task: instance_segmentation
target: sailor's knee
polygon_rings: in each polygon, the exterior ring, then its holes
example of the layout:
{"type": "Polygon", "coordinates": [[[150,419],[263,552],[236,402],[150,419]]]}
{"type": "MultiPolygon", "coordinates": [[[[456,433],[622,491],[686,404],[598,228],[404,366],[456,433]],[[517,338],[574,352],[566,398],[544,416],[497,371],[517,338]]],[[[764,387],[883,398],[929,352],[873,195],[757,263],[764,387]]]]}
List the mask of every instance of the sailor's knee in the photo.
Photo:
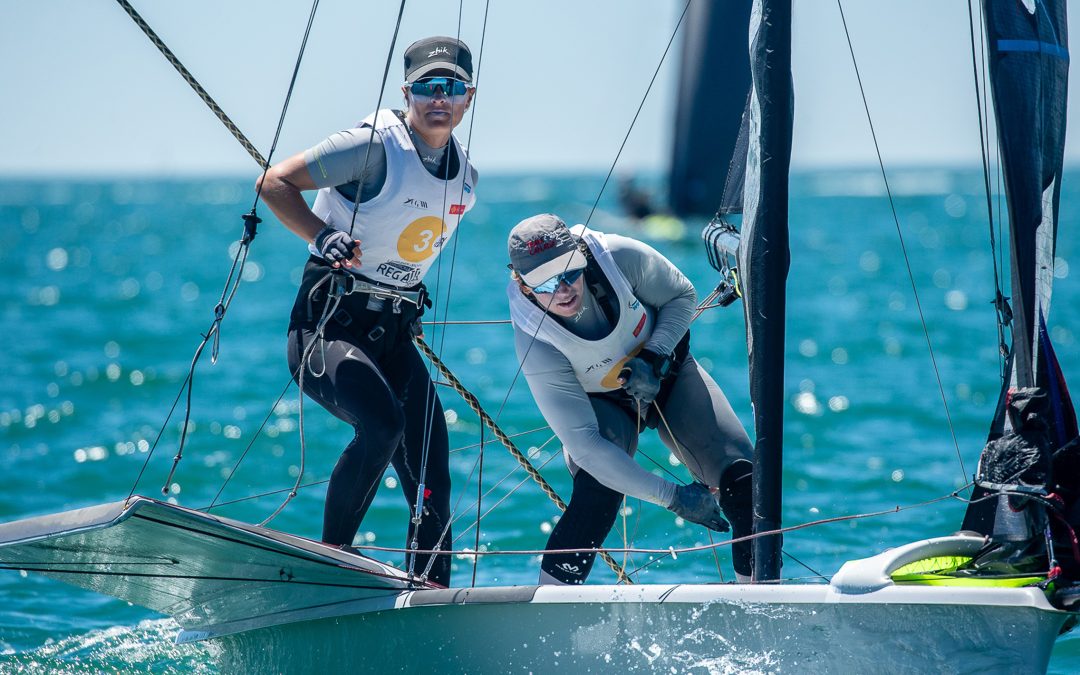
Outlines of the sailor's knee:
{"type": "Polygon", "coordinates": [[[601,435],[607,440],[621,448],[625,449],[629,449],[633,441],[633,435],[625,429],[614,427],[601,428],[601,435]]]}
{"type": "Polygon", "coordinates": [[[396,407],[387,414],[366,424],[362,423],[357,425],[357,434],[365,436],[371,446],[382,448],[388,453],[392,453],[400,444],[405,432],[405,417],[400,407],[396,407]]]}
{"type": "Polygon", "coordinates": [[[748,525],[752,515],[752,486],[753,482],[752,465],[748,460],[737,460],[729,465],[724,471],[721,477],[718,496],[720,504],[725,513],[734,525],[748,525]]]}

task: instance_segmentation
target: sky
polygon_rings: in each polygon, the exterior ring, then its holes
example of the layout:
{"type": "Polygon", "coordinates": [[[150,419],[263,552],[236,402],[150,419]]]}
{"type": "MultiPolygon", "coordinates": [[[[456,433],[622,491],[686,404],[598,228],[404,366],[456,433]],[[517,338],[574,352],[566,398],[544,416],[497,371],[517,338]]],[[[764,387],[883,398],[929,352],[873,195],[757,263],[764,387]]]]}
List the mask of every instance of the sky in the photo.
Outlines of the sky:
{"type": "MultiPolygon", "coordinates": [[[[408,0],[382,104],[401,106],[402,52],[411,41],[431,34],[462,35],[479,63],[475,108],[458,129],[482,171],[508,172],[606,170],[612,164],[686,0],[463,0],[408,0]]],[[[252,160],[117,4],[108,0],[11,0],[0,4],[1,175],[250,175],[258,170],[252,160]]],[[[843,7],[886,166],[978,165],[978,121],[972,77],[967,0],[844,0],[843,7]]],[[[130,0],[137,10],[264,156],[269,152],[311,7],[305,0],[130,0]]],[[[391,1],[321,0],[274,158],[281,159],[311,146],[332,132],[351,126],[376,107],[399,4],[391,1]]],[[[866,166],[877,163],[837,4],[829,0],[794,0],[793,47],[796,111],[793,163],[796,168],[866,166]]],[[[678,64],[678,40],[665,61],[617,165],[623,171],[665,171],[670,160],[671,124],[678,64]]],[[[1071,137],[1066,146],[1066,162],[1080,160],[1076,106],[1070,105],[1071,137]]]]}

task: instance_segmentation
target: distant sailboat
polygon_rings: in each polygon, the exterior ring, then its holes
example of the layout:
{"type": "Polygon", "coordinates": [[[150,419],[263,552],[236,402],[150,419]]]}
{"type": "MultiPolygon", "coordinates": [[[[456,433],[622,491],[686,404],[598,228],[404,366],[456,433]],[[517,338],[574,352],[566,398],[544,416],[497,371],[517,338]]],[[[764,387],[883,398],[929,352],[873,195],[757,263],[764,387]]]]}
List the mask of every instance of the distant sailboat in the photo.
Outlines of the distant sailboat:
{"type": "Polygon", "coordinates": [[[751,4],[747,2],[691,2],[686,9],[672,122],[672,145],[665,195],[655,194],[626,177],[619,186],[619,204],[628,223],[613,223],[613,230],[657,242],[680,242],[692,240],[696,233],[686,220],[716,212],[717,197],[724,187],[729,171],[728,160],[735,152],[744,110],[744,100],[731,92],[747,92],[750,87],[750,63],[748,50],[744,48],[745,26],[749,24],[751,4]]]}
{"type": "MultiPolygon", "coordinates": [[[[706,233],[732,298],[740,293],[745,303],[756,436],[755,526],[755,584],[528,586],[441,589],[366,557],[298,537],[142,497],[0,525],[0,562],[5,568],[28,570],[127,600],[175,617],[183,628],[178,641],[213,640],[222,670],[233,672],[339,670],[343,663],[370,670],[509,672],[619,671],[645,667],[679,670],[689,642],[696,657],[724,659],[733,666],[791,669],[801,672],[950,671],[1043,672],[1055,638],[1072,615],[1049,601],[1071,576],[1050,566],[1054,545],[1037,549],[1043,535],[1030,526],[1045,522],[1053,503],[1026,472],[1020,479],[1002,470],[986,455],[979,475],[993,499],[1028,508],[1024,544],[1035,544],[1030,570],[1001,573],[1000,556],[981,570],[967,564],[1000,547],[981,533],[927,539],[844,565],[828,584],[777,584],[780,570],[780,470],[783,424],[784,297],[787,271],[787,189],[792,123],[790,0],[755,0],[750,25],[751,93],[746,122],[749,131],[737,178],[743,216],[741,236],[721,222],[706,233]]],[[[1039,183],[1022,166],[1010,165],[1010,211],[1026,203],[1041,214],[1033,220],[1012,216],[1015,288],[1020,292],[1012,363],[1015,383],[1059,413],[1043,425],[1065,431],[1035,450],[1060,453],[1076,435],[1074,418],[1041,327],[1048,310],[1050,276],[1042,266],[1053,249],[1064,120],[1064,2],[1039,2],[1034,14],[1018,2],[991,2],[987,10],[996,96],[1011,106],[1032,105],[1054,128],[1037,137],[1017,138],[999,109],[1001,144],[1041,152],[1039,183]],[[1051,82],[1035,96],[1022,96],[1009,88],[1034,81],[1051,82]]],[[[1000,437],[1014,440],[1030,429],[1002,426],[1000,437]]]]}
{"type": "Polygon", "coordinates": [[[751,2],[692,2],[688,8],[682,48],[673,120],[672,151],[668,176],[668,206],[673,214],[683,217],[712,215],[728,174],[728,159],[733,156],[743,114],[744,102],[736,92],[747,92],[750,87],[750,56],[744,45],[745,27],[750,21],[751,2]]]}

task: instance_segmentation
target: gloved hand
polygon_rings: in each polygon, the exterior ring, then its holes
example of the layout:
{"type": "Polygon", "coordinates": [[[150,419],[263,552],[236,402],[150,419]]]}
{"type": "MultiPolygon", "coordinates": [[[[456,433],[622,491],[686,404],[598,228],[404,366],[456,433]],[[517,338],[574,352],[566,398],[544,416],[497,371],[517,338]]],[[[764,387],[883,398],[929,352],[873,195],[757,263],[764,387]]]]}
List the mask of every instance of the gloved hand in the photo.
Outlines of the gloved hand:
{"type": "Polygon", "coordinates": [[[623,389],[646,406],[654,400],[660,388],[660,379],[656,374],[652,365],[637,356],[628,360],[619,374],[619,381],[623,389]]]}
{"type": "Polygon", "coordinates": [[[703,483],[695,482],[690,484],[677,486],[672,504],[668,508],[677,515],[688,521],[703,525],[708,528],[719,532],[726,532],[730,530],[730,525],[723,517],[718,503],[708,488],[703,483]]]}
{"type": "Polygon", "coordinates": [[[343,264],[347,264],[355,256],[359,246],[359,241],[353,239],[345,232],[326,226],[315,238],[314,245],[324,259],[334,267],[339,267],[343,264]]]}

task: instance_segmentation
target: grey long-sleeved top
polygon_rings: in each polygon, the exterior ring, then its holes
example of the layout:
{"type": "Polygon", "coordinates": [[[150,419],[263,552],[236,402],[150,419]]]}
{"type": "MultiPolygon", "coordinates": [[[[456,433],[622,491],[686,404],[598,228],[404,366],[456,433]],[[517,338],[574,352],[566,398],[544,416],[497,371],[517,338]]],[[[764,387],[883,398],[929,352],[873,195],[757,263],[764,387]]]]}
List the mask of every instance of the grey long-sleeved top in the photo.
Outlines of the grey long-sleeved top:
{"type": "MultiPolygon", "coordinates": [[[[387,175],[386,152],[379,134],[373,134],[370,126],[360,126],[335,133],[305,152],[304,156],[308,171],[315,186],[319,188],[336,187],[342,195],[353,201],[367,202],[380,193],[387,175]]],[[[441,148],[432,148],[409,127],[410,137],[425,168],[434,176],[439,176],[440,167],[449,144],[441,148]]],[[[472,167],[471,182],[475,187],[479,176],[472,167]]]]}
{"type": "MultiPolygon", "coordinates": [[[[531,336],[515,326],[515,346],[522,369],[539,410],[563,444],[573,463],[609,488],[627,495],[668,507],[673,500],[675,484],[647,471],[621,448],[603,437],[587,394],[578,380],[567,357],[555,347],[531,336]]],[[[687,331],[696,307],[696,292],[687,277],[673,264],[653,248],[635,239],[614,234],[605,234],[608,245],[615,262],[626,278],[640,301],[656,310],[654,328],[644,347],[659,354],[670,353],[687,331]]],[[[560,321],[568,330],[587,339],[595,339],[609,333],[612,327],[587,291],[582,298],[585,310],[577,320],[565,319],[560,321]]]]}

